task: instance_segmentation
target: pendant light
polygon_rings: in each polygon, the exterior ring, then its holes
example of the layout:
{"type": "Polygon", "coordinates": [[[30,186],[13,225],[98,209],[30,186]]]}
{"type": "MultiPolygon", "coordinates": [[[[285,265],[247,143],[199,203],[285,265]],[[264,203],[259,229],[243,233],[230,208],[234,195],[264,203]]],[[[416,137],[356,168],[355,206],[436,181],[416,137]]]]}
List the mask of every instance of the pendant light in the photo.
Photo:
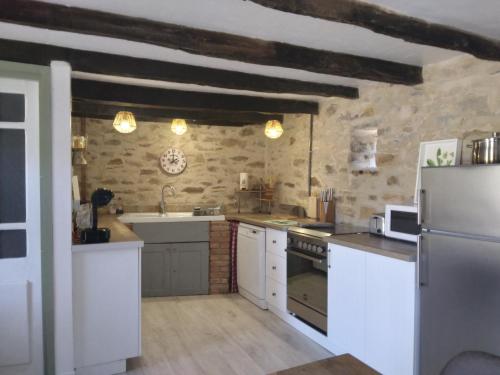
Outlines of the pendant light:
{"type": "Polygon", "coordinates": [[[265,130],[265,134],[268,138],[275,139],[279,138],[283,133],[283,128],[279,120],[270,120],[266,122],[265,130]]]}
{"type": "Polygon", "coordinates": [[[183,119],[173,119],[172,121],[171,128],[172,132],[173,132],[178,135],[180,135],[184,134],[187,130],[187,125],[185,120],[183,119]]]}
{"type": "Polygon", "coordinates": [[[132,112],[124,111],[119,111],[116,115],[113,123],[113,127],[119,132],[125,134],[133,132],[137,127],[136,123],[135,118],[132,112]]]}

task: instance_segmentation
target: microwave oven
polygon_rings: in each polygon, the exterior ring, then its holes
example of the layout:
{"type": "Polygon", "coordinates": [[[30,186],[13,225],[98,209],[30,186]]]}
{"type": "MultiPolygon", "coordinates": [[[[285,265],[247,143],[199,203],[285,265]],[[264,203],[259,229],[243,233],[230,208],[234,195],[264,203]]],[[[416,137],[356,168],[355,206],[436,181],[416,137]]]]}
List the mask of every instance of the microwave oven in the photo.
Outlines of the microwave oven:
{"type": "Polygon", "coordinates": [[[418,214],[416,206],[394,205],[386,205],[385,210],[385,236],[406,241],[417,242],[418,235],[420,234],[420,228],[418,224],[418,214]]]}

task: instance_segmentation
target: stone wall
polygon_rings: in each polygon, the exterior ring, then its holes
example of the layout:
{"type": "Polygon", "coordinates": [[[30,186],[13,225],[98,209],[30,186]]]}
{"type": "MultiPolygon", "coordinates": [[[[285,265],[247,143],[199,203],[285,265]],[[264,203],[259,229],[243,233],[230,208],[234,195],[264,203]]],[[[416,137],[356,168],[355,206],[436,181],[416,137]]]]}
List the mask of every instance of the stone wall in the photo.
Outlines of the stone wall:
{"type": "MultiPolygon", "coordinates": [[[[313,159],[312,179],[313,193],[323,187],[335,187],[337,192],[337,221],[364,224],[371,213],[383,210],[386,203],[411,203],[414,194],[419,144],[424,141],[452,138],[465,138],[464,145],[472,139],[480,138],[494,130],[500,131],[500,63],[481,61],[465,55],[442,63],[426,66],[424,70],[424,84],[412,87],[384,84],[371,84],[361,88],[359,100],[332,99],[322,102],[319,116],[314,116],[313,159]],[[352,130],[365,128],[378,128],[377,160],[378,170],[373,173],[353,173],[350,169],[350,146],[352,130]]],[[[174,135],[166,124],[140,123],[134,134],[122,135],[113,130],[111,121],[87,119],[88,145],[87,189],[90,193],[96,186],[108,186],[121,198],[128,211],[146,211],[157,210],[162,184],[173,184],[178,190],[177,198],[168,198],[172,210],[190,209],[196,203],[224,203],[228,212],[235,212],[235,196],[240,172],[249,172],[253,183],[271,175],[276,182],[275,200],[284,204],[306,206],[308,186],[307,182],[309,125],[310,115],[286,115],[284,123],[284,135],[275,141],[265,138],[260,124],[241,128],[206,126],[192,126],[184,136],[174,135]],[[178,176],[169,176],[160,170],[159,155],[170,146],[180,147],[187,154],[188,166],[185,172],[178,176]]],[[[257,209],[257,203],[254,199],[244,199],[244,213],[257,209]]],[[[463,162],[470,162],[470,149],[463,148],[463,162]]],[[[74,119],[74,124],[78,125],[80,119],[74,119]]]]}
{"type": "MultiPolygon", "coordinates": [[[[165,184],[172,184],[178,192],[175,197],[167,197],[168,209],[174,211],[191,210],[193,205],[213,206],[222,202],[228,212],[235,212],[236,191],[239,187],[239,172],[247,172],[250,176],[250,183],[257,183],[264,178],[266,142],[260,124],[241,127],[226,127],[201,125],[189,126],[188,132],[181,136],[172,133],[168,124],[138,122],[137,130],[129,134],[120,134],[113,129],[111,120],[85,119],[88,139],[86,178],[86,185],[89,195],[95,188],[103,186],[115,191],[115,202],[120,197],[126,211],[157,211],[160,198],[161,187],[165,184]],[[161,169],[159,162],[160,155],[169,147],[177,147],[184,151],[187,158],[187,168],[182,174],[174,176],[166,173],[161,169]]],[[[242,210],[248,212],[256,209],[259,203],[254,199],[242,199],[242,210]]],[[[74,134],[79,134],[81,119],[73,118],[74,134]]]]}
{"type": "Polygon", "coordinates": [[[296,205],[303,206],[303,202],[307,199],[308,193],[307,181],[308,177],[309,143],[309,131],[310,115],[287,115],[284,124],[284,133],[279,139],[267,139],[268,154],[267,161],[267,172],[266,176],[272,176],[275,181],[275,200],[280,203],[293,206],[296,205]]]}
{"type": "MultiPolygon", "coordinates": [[[[334,186],[337,192],[337,221],[366,225],[369,214],[383,210],[386,203],[412,203],[414,194],[419,146],[420,142],[452,138],[464,138],[463,163],[470,162],[470,149],[465,147],[469,140],[487,135],[494,130],[500,131],[500,63],[481,61],[467,55],[441,63],[424,67],[424,84],[412,87],[383,84],[372,84],[361,89],[359,100],[332,99],[322,103],[320,115],[315,117],[313,144],[313,191],[317,191],[319,187],[334,186]],[[377,161],[378,171],[374,173],[354,173],[349,169],[351,130],[361,128],[378,128],[377,161]]],[[[291,140],[296,134],[301,133],[300,142],[307,143],[303,129],[308,126],[309,116],[286,116],[284,124],[285,133],[280,141],[291,147],[280,149],[280,162],[269,163],[271,174],[274,166],[281,170],[281,184],[291,189],[281,188],[280,201],[306,205],[304,193],[307,189],[306,167],[299,161],[307,158],[307,149],[291,140]]]]}

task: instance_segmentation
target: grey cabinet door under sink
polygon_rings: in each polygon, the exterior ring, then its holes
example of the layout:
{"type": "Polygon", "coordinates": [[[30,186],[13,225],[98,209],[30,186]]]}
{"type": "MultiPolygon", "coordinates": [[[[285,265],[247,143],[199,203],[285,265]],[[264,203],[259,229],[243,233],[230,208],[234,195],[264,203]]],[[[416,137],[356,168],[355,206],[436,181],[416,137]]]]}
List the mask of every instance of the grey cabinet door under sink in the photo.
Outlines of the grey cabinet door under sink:
{"type": "Polygon", "coordinates": [[[142,297],[148,297],[167,296],[172,295],[171,288],[171,252],[168,244],[145,244],[142,251],[142,297]]]}
{"type": "Polygon", "coordinates": [[[194,242],[190,243],[150,244],[145,245],[142,252],[142,297],[152,297],[186,295],[208,294],[208,274],[209,246],[208,242],[194,242]]]}
{"type": "Polygon", "coordinates": [[[198,243],[179,243],[173,245],[172,256],[172,288],[174,295],[185,295],[208,294],[208,275],[209,247],[207,242],[200,242],[198,243]]]}

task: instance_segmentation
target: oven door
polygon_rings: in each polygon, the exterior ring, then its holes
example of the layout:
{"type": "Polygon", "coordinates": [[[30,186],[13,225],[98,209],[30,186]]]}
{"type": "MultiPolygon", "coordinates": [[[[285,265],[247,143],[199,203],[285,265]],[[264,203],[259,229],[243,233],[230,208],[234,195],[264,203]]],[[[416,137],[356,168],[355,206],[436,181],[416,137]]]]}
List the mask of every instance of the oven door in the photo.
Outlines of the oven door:
{"type": "Polygon", "coordinates": [[[294,248],[287,248],[287,307],[288,311],[315,328],[326,334],[327,329],[327,261],[325,256],[302,251],[294,248]]]}

